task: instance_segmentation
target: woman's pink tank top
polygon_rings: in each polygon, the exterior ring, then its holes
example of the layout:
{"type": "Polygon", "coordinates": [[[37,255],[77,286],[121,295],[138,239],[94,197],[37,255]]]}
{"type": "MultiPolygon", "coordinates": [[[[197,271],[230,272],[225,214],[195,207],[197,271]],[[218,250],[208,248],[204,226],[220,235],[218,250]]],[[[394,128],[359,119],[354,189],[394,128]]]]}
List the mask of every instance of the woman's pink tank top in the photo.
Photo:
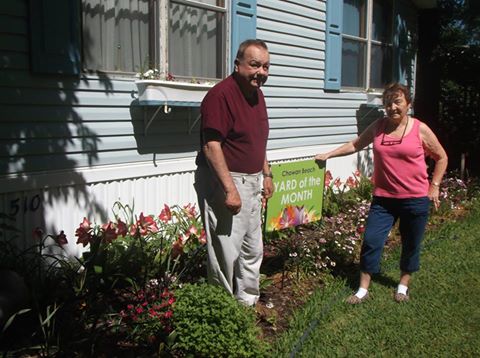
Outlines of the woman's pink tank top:
{"type": "Polygon", "coordinates": [[[374,162],[374,171],[373,176],[374,186],[373,195],[377,196],[395,198],[407,198],[427,196],[429,186],[425,158],[425,154],[420,136],[420,132],[419,128],[421,123],[418,119],[412,118],[414,122],[410,132],[405,134],[400,144],[386,145],[381,143],[383,138],[385,142],[395,143],[400,139],[384,134],[384,130],[387,119],[385,118],[378,122],[377,131],[373,142],[374,162]]]}

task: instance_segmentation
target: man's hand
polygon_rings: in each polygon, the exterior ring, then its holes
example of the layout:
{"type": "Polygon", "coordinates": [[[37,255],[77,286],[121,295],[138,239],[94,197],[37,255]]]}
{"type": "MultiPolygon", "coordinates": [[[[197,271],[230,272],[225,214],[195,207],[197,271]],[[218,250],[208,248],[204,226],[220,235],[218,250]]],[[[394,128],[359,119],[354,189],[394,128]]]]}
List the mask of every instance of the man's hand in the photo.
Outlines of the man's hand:
{"type": "Polygon", "coordinates": [[[236,188],[226,192],[225,205],[232,214],[235,215],[239,213],[242,205],[240,196],[236,188]]]}
{"type": "Polygon", "coordinates": [[[264,177],[263,183],[262,200],[262,204],[265,206],[267,200],[272,197],[274,190],[273,179],[270,177],[264,177]]]}

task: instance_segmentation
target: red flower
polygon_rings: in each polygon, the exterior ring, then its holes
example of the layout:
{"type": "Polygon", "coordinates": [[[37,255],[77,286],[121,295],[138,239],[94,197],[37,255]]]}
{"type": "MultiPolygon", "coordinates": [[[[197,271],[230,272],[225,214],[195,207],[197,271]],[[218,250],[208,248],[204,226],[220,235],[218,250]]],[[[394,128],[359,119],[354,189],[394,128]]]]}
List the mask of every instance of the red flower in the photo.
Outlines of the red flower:
{"type": "Polygon", "coordinates": [[[365,229],[364,225],[359,225],[357,228],[357,232],[360,234],[364,232],[365,230],[365,229]]]}
{"type": "Polygon", "coordinates": [[[103,238],[104,239],[106,243],[110,243],[115,239],[117,238],[117,233],[113,223],[111,222],[110,222],[107,224],[102,225],[103,234],[102,232],[103,238]]]}
{"type": "Polygon", "coordinates": [[[190,218],[195,218],[197,214],[196,211],[195,204],[191,205],[193,204],[190,203],[183,207],[186,212],[187,216],[190,218]]]}
{"type": "Polygon", "coordinates": [[[141,235],[146,235],[151,233],[155,234],[159,231],[156,223],[152,217],[150,216],[144,216],[142,212],[138,221],[137,222],[138,227],[141,235]]]}
{"type": "Polygon", "coordinates": [[[330,183],[333,178],[332,174],[331,174],[330,170],[327,170],[325,174],[325,184],[324,182],[325,187],[331,186],[330,185],[330,183]]]}
{"type": "Polygon", "coordinates": [[[336,180],[335,178],[334,185],[335,186],[338,188],[340,187],[342,183],[341,182],[340,178],[337,178],[336,180]]]}
{"type": "Polygon", "coordinates": [[[128,228],[126,224],[127,223],[125,223],[119,219],[118,218],[117,225],[117,230],[116,232],[118,236],[126,236],[128,232],[128,228]]]}
{"type": "Polygon", "coordinates": [[[55,237],[55,241],[58,245],[62,246],[68,244],[68,241],[65,234],[63,230],[55,237]]]}
{"type": "Polygon", "coordinates": [[[164,204],[164,210],[163,208],[159,216],[159,219],[164,222],[167,223],[172,219],[172,216],[171,211],[168,205],[164,204]]]}
{"type": "Polygon", "coordinates": [[[177,257],[183,253],[183,249],[184,245],[181,237],[179,237],[172,245],[172,255],[174,258],[177,257]]]}
{"type": "Polygon", "coordinates": [[[203,245],[205,245],[207,241],[206,233],[204,229],[203,228],[198,239],[199,243],[203,245]]]}
{"type": "Polygon", "coordinates": [[[349,176],[346,182],[346,184],[349,188],[353,188],[357,186],[357,182],[356,181],[353,177],[349,176]]]}
{"type": "Polygon", "coordinates": [[[187,234],[192,235],[197,236],[198,232],[197,228],[193,225],[187,230],[187,234]]]}
{"type": "Polygon", "coordinates": [[[358,178],[361,177],[361,174],[359,170],[358,169],[354,172],[354,176],[358,178]]]}
{"type": "Polygon", "coordinates": [[[86,217],[84,217],[84,220],[76,230],[75,234],[78,238],[77,240],[77,244],[81,243],[84,247],[90,243],[93,237],[92,234],[92,230],[90,222],[88,221],[86,217]]]}
{"type": "Polygon", "coordinates": [[[168,319],[172,317],[173,315],[173,311],[170,310],[166,312],[165,311],[164,318],[168,319]]]}
{"type": "Polygon", "coordinates": [[[36,227],[32,232],[32,236],[34,239],[38,239],[38,240],[42,239],[42,238],[44,234],[43,230],[39,227],[36,227]]]}

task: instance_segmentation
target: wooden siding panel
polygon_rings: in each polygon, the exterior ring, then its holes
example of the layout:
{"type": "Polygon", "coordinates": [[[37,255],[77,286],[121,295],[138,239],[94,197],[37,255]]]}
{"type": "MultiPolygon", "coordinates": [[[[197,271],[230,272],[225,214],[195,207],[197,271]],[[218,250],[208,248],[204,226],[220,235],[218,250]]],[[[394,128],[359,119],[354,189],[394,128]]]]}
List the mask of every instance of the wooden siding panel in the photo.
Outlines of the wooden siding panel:
{"type": "MultiPolygon", "coordinates": [[[[271,23],[275,18],[275,25],[281,23],[294,25],[296,27],[302,26],[303,27],[315,30],[319,30],[318,29],[319,24],[317,20],[306,18],[300,15],[295,14],[287,13],[278,9],[263,8],[259,8],[257,16],[258,19],[257,24],[258,27],[269,28],[273,28],[264,25],[271,23]]],[[[275,26],[273,29],[277,28],[275,26]]]]}
{"type": "Polygon", "coordinates": [[[25,18],[21,17],[16,17],[0,14],[0,33],[5,34],[27,35],[27,22],[25,18]]]}
{"type": "Polygon", "coordinates": [[[28,42],[26,38],[22,35],[10,34],[3,34],[0,38],[0,50],[7,51],[23,52],[27,52],[28,50],[28,42]]]}
{"type": "Polygon", "coordinates": [[[68,90],[60,88],[54,89],[44,89],[40,91],[35,88],[18,88],[15,92],[8,88],[0,88],[0,103],[20,105],[40,105],[73,106],[120,106],[129,107],[133,99],[130,93],[115,92],[106,94],[104,91],[84,91],[68,90]]]}
{"type": "Polygon", "coordinates": [[[258,3],[257,16],[264,16],[264,12],[267,8],[271,9],[275,9],[282,12],[286,13],[290,13],[294,15],[300,15],[305,18],[309,19],[308,18],[316,20],[321,19],[325,20],[325,9],[321,7],[321,1],[295,2],[289,1],[267,0],[259,0],[258,3]]]}
{"type": "Polygon", "coordinates": [[[267,147],[269,150],[287,148],[294,148],[300,146],[312,146],[316,145],[339,144],[344,143],[349,141],[355,138],[357,134],[344,134],[340,135],[332,135],[312,137],[306,137],[301,139],[301,143],[299,143],[299,138],[285,138],[269,140],[267,147]]]}
{"type": "Polygon", "coordinates": [[[286,1],[258,0],[258,37],[267,41],[271,54],[271,75],[264,89],[269,113],[271,129],[268,148],[273,149],[314,145],[343,143],[354,138],[358,131],[357,118],[360,106],[366,102],[366,93],[324,93],[325,65],[326,1],[310,1],[306,2],[294,0],[286,1]]]}
{"type": "Polygon", "coordinates": [[[27,15],[27,0],[23,0],[9,1],[4,0],[0,1],[0,14],[4,15],[17,16],[26,17],[27,15]]]}
{"type": "Polygon", "coordinates": [[[321,41],[319,50],[314,50],[300,47],[295,43],[281,43],[282,39],[278,38],[279,39],[274,39],[279,42],[269,42],[268,45],[271,54],[277,54],[291,56],[300,58],[317,60],[318,59],[324,59],[324,43],[321,41]]]}
{"type": "Polygon", "coordinates": [[[291,120],[291,118],[278,118],[270,117],[270,129],[291,128],[298,128],[298,122],[301,122],[303,128],[307,127],[332,126],[351,126],[356,125],[355,120],[351,116],[351,111],[346,113],[351,117],[318,117],[322,114],[317,112],[317,117],[296,117],[294,121],[291,120]]]}
{"type": "MultiPolygon", "coordinates": [[[[267,42],[281,43],[286,44],[295,44],[296,47],[301,47],[312,50],[324,50],[324,42],[317,40],[313,40],[309,38],[305,37],[298,36],[280,33],[270,32],[272,31],[266,31],[262,29],[257,29],[257,37],[267,42]]],[[[295,55],[295,52],[291,53],[295,55]]]]}
{"type": "Polygon", "coordinates": [[[349,117],[352,121],[355,114],[352,109],[340,108],[276,108],[269,108],[268,110],[269,118],[272,119],[280,118],[285,119],[293,119],[295,123],[304,123],[302,122],[297,122],[297,118],[305,118],[308,122],[308,118],[327,117],[349,117]]]}
{"type": "Polygon", "coordinates": [[[17,53],[8,51],[4,51],[0,50],[0,69],[5,70],[3,69],[25,70],[29,70],[29,59],[27,54],[23,53],[17,53]]]}
{"type": "Polygon", "coordinates": [[[83,137],[76,137],[64,138],[69,134],[64,132],[62,137],[62,131],[57,132],[58,137],[17,139],[10,140],[0,139],[0,148],[15,148],[9,153],[9,157],[24,157],[32,154],[39,155],[55,154],[59,149],[61,153],[88,153],[95,155],[100,152],[106,151],[125,150],[136,150],[141,144],[142,150],[149,150],[153,153],[157,151],[165,151],[170,152],[176,147],[182,147],[196,148],[199,139],[197,134],[184,135],[179,133],[166,133],[156,136],[142,136],[137,140],[142,142],[139,144],[134,136],[130,135],[121,136],[117,135],[111,136],[96,136],[87,131],[83,135],[83,137]]]}
{"type": "Polygon", "coordinates": [[[291,66],[295,62],[296,67],[303,68],[318,70],[324,70],[324,62],[319,59],[314,59],[302,58],[297,56],[271,53],[271,62],[278,66],[291,66]]]}
{"type": "Polygon", "coordinates": [[[150,162],[154,164],[163,160],[182,158],[194,157],[197,151],[192,151],[190,147],[173,146],[168,152],[158,152],[153,157],[151,153],[142,154],[135,150],[119,150],[104,152],[98,152],[90,154],[80,153],[67,154],[61,153],[54,153],[47,155],[33,155],[29,157],[27,168],[15,158],[13,162],[9,163],[9,173],[14,174],[28,172],[44,172],[48,170],[63,170],[68,169],[127,163],[150,162]]]}
{"type": "Polygon", "coordinates": [[[134,79],[117,79],[106,76],[100,78],[94,77],[82,76],[79,78],[64,76],[51,76],[37,75],[34,77],[27,72],[9,71],[7,70],[0,73],[0,87],[6,86],[25,87],[32,87],[46,89],[57,89],[61,88],[74,91],[79,90],[89,91],[90,90],[103,92],[107,97],[109,93],[120,92],[127,92],[131,94],[137,91],[134,79]]]}

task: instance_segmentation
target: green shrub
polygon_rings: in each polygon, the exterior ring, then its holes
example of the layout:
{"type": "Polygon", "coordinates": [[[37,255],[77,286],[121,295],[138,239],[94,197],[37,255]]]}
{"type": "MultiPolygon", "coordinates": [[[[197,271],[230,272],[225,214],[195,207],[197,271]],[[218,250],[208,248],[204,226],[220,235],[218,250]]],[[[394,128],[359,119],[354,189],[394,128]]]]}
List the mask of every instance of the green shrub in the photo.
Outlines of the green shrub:
{"type": "Polygon", "coordinates": [[[177,354],[182,355],[200,357],[260,357],[266,355],[265,343],[259,340],[259,330],[255,325],[255,315],[253,310],[242,305],[220,287],[205,284],[193,285],[188,284],[175,292],[177,300],[174,307],[174,324],[177,338],[173,348],[177,354]]]}

